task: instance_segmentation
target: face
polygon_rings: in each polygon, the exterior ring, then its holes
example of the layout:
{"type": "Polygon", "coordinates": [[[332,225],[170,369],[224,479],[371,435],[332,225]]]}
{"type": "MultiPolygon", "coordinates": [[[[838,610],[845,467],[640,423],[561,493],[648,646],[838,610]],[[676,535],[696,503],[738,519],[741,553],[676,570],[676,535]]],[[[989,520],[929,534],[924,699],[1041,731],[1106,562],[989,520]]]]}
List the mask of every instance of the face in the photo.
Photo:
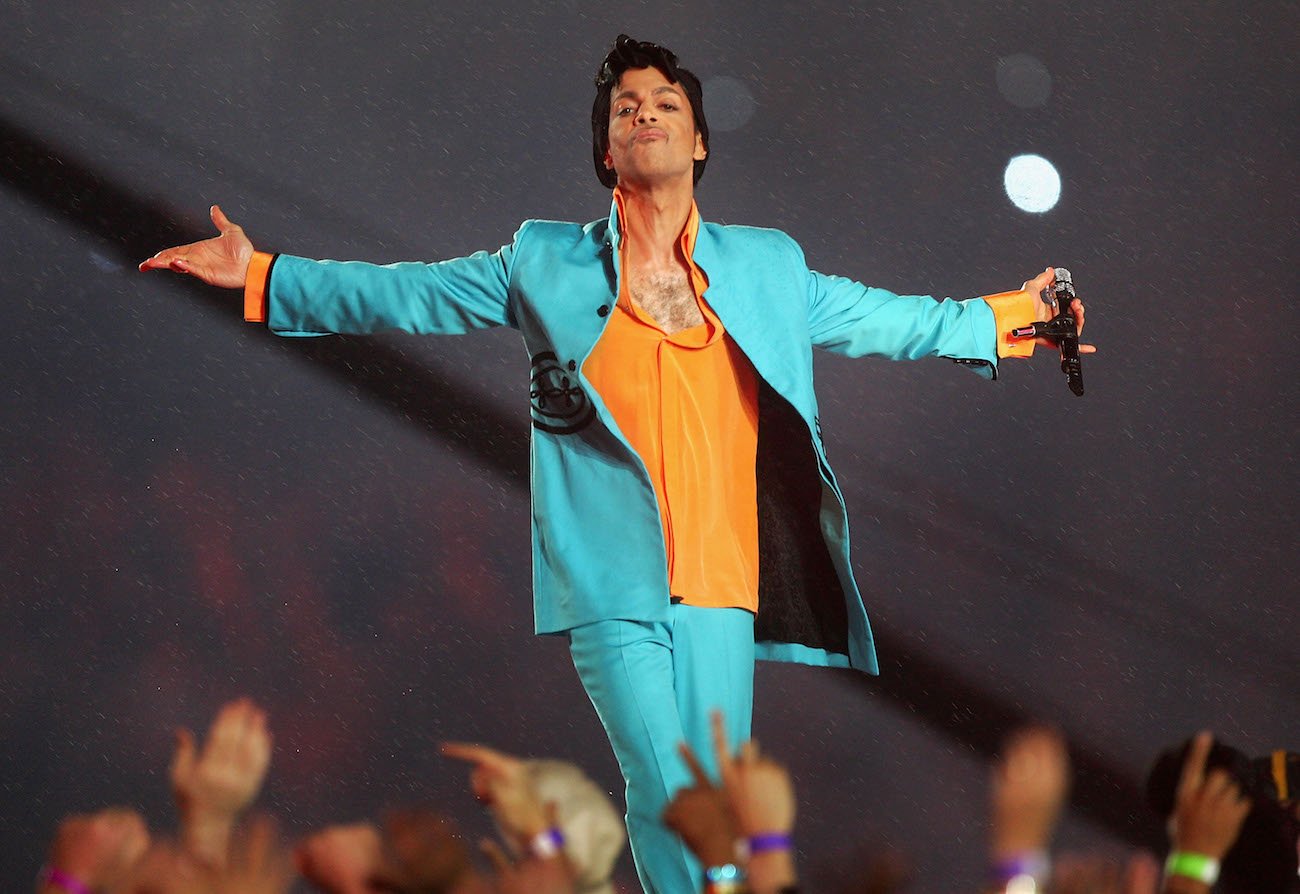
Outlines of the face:
{"type": "Polygon", "coordinates": [[[620,182],[654,184],[685,176],[689,185],[693,181],[694,162],[706,157],[701,135],[696,130],[692,110],[681,85],[669,81],[657,68],[627,70],[612,90],[608,136],[609,147],[605,156],[606,167],[617,172],[620,182]]]}

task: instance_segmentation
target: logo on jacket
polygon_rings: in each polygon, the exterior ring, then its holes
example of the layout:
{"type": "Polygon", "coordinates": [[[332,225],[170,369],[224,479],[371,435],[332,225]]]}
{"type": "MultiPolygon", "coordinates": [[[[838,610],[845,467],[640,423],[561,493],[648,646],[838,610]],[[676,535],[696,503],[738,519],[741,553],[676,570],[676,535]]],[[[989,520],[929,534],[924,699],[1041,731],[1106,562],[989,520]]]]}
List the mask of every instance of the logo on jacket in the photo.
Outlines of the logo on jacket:
{"type": "Polygon", "coordinates": [[[553,352],[548,351],[536,354],[531,361],[530,396],[532,423],[537,429],[554,434],[572,434],[584,428],[595,418],[595,409],[578,383],[575,363],[571,362],[566,366],[561,364],[553,352]]]}

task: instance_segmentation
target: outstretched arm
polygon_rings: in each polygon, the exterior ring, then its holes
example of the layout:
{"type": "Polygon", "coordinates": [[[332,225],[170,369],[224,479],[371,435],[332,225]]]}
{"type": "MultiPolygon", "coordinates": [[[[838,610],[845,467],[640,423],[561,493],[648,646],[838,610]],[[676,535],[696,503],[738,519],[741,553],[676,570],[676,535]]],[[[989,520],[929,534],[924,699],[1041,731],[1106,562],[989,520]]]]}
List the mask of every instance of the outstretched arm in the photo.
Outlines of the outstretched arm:
{"type": "MultiPolygon", "coordinates": [[[[210,211],[219,236],[163,250],[139,265],[139,270],[166,269],[191,275],[210,285],[244,289],[244,313],[246,321],[267,323],[273,332],[283,335],[368,334],[392,331],[432,334],[460,334],[476,328],[515,324],[509,304],[509,274],[514,245],[508,245],[494,253],[480,251],[469,256],[431,263],[405,262],[383,265],[353,261],[322,261],[256,251],[242,228],[229,220],[215,204],[210,211]]],[[[516,235],[516,244],[524,231],[523,226],[516,235]]]]}
{"type": "Polygon", "coordinates": [[[243,288],[249,264],[254,252],[253,246],[241,227],[228,219],[216,204],[210,208],[210,216],[219,233],[217,237],[162,250],[139,265],[139,270],[166,269],[194,276],[208,284],[225,288],[243,288]]]}
{"type": "MultiPolygon", "coordinates": [[[[1055,311],[1043,298],[1043,292],[1054,282],[1054,268],[1048,268],[1016,290],[962,301],[936,300],[927,296],[900,295],[848,279],[807,271],[807,306],[809,333],[814,346],[851,356],[878,355],[897,360],[937,356],[984,368],[993,367],[1001,357],[1032,355],[1034,340],[1011,338],[1012,329],[1055,317],[1055,311]]],[[[1071,305],[1081,330],[1085,308],[1077,298],[1071,305]]],[[[801,266],[805,264],[801,249],[789,242],[801,266]]],[[[1080,353],[1094,353],[1093,345],[1080,345],[1080,353]]],[[[1036,343],[1056,347],[1045,339],[1036,343]]]]}

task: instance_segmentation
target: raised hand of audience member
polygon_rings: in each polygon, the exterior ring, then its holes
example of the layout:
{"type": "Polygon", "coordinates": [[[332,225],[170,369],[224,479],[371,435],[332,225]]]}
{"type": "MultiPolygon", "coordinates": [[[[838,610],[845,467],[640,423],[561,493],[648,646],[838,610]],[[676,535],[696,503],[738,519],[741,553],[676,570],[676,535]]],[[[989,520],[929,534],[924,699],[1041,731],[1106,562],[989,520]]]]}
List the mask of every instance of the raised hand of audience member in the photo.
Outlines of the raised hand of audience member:
{"type": "Polygon", "coordinates": [[[89,814],[72,815],[62,820],[52,842],[38,891],[42,894],[64,894],[78,885],[91,890],[106,889],[124,879],[149,848],[150,838],[146,824],[138,813],[128,808],[116,807],[89,814]]]}
{"type": "Polygon", "coordinates": [[[739,833],[747,837],[774,833],[788,835],[793,829],[796,811],[794,788],[787,770],[777,762],[761,754],[759,744],[752,739],[742,744],[734,756],[730,754],[727,744],[724,718],[720,712],[713,712],[712,719],[714,744],[723,790],[732,809],[739,833]]]}
{"type": "Polygon", "coordinates": [[[756,894],[780,890],[797,882],[791,835],[795,823],[796,803],[794,788],[786,768],[761,753],[758,743],[751,739],[742,744],[734,756],[728,750],[724,716],[716,710],[711,716],[714,747],[723,790],[740,837],[745,843],[748,854],[747,869],[749,889],[756,894]]]}
{"type": "MultiPolygon", "coordinates": [[[[1206,774],[1206,764],[1213,742],[1213,735],[1206,730],[1194,738],[1183,763],[1169,825],[1174,854],[1192,855],[1218,862],[1231,850],[1251,809],[1251,802],[1226,770],[1220,767],[1206,774]]],[[[1209,891],[1213,885],[1179,874],[1170,873],[1165,884],[1164,891],[1191,894],[1209,891]]]]}
{"type": "Polygon", "coordinates": [[[712,782],[689,744],[681,743],[679,750],[693,777],[693,784],[678,790],[666,808],[663,817],[664,823],[679,835],[699,860],[707,867],[737,863],[736,844],[739,836],[735,817],[725,791],[712,782]]]}
{"type": "Polygon", "coordinates": [[[546,833],[549,828],[545,807],[531,785],[525,761],[483,745],[463,743],[444,743],[440,752],[449,757],[467,762],[472,765],[470,780],[473,794],[490,808],[503,832],[514,838],[514,844],[521,850],[526,850],[536,837],[546,833]]]}
{"type": "Polygon", "coordinates": [[[990,786],[990,854],[994,876],[1004,882],[1019,875],[1034,876],[1042,885],[1048,872],[1047,849],[1069,789],[1070,765],[1065,741],[1059,733],[1046,727],[1030,726],[1014,732],[1006,741],[1002,755],[992,771],[990,786]]]}
{"type": "Polygon", "coordinates": [[[242,698],[224,705],[215,717],[201,750],[197,747],[193,734],[187,729],[179,729],[170,774],[173,791],[181,819],[181,834],[184,845],[197,857],[218,866],[224,864],[231,832],[238,817],[254,800],[265,778],[271,755],[271,741],[264,712],[248,698],[242,698]]]}

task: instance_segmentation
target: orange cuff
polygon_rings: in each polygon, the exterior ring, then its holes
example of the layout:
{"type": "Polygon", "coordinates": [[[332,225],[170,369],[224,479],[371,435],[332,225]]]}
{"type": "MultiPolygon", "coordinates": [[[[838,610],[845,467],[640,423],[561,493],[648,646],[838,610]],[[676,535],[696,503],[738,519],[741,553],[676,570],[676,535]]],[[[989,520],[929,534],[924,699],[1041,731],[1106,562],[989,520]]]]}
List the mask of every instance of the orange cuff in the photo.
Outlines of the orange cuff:
{"type": "Polygon", "coordinates": [[[274,254],[255,251],[247,269],[244,290],[244,319],[249,322],[267,322],[267,298],[266,294],[271,266],[275,258],[274,254]]]}
{"type": "Polygon", "coordinates": [[[1033,338],[1013,338],[1010,333],[1012,329],[1026,325],[1034,320],[1035,306],[1032,296],[1024,290],[1019,290],[981,297],[993,310],[997,335],[997,353],[999,358],[1014,357],[1028,357],[1032,355],[1035,344],[1033,338]]]}

